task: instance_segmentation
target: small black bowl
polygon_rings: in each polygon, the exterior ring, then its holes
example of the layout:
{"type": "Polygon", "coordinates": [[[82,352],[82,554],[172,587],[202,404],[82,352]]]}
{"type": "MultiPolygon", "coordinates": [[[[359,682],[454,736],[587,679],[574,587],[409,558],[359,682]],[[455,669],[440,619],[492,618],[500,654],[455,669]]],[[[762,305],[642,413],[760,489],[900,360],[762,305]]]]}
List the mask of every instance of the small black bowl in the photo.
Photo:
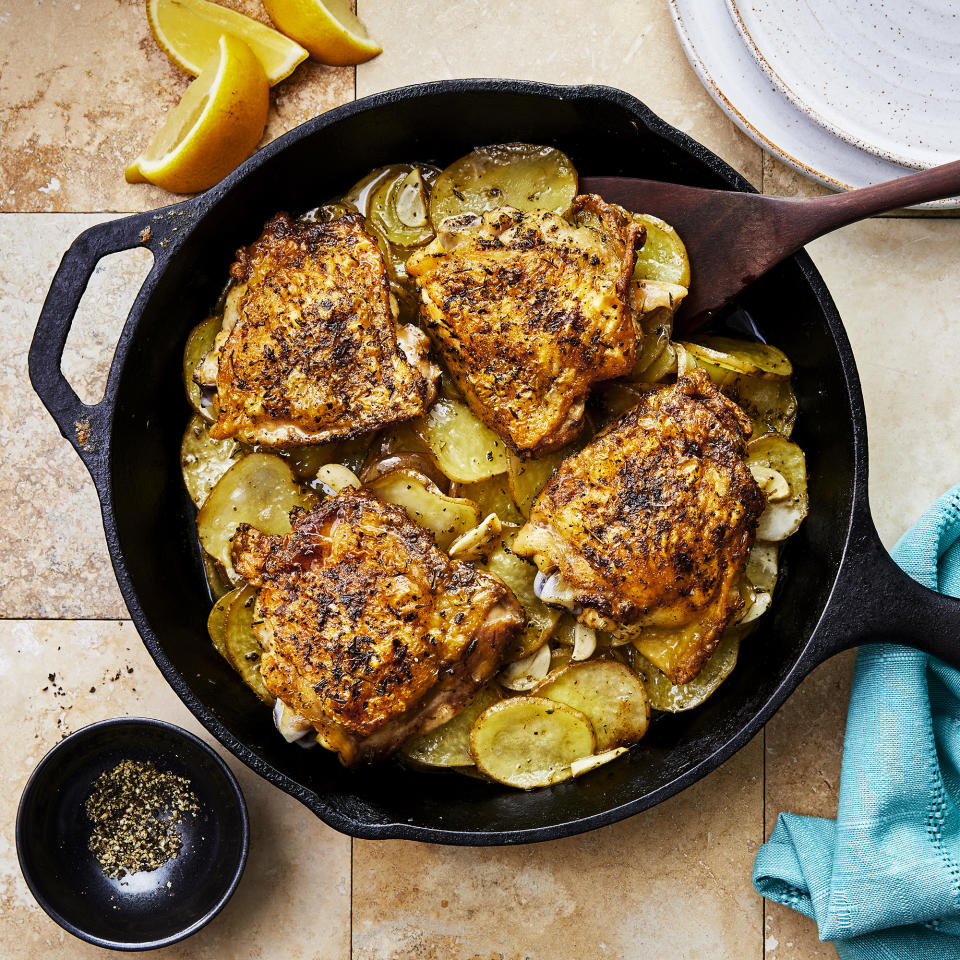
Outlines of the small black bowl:
{"type": "Polygon", "coordinates": [[[120,950],[144,950],[169,945],[190,936],[211,920],[226,904],[240,880],[248,855],[249,831],[245,801],[235,777],[217,753],[197,737],[172,724],[148,718],[118,718],[95,723],[70,735],[48,752],[28,780],[19,805],[16,827],[17,854],[22,872],[33,895],[47,914],[71,934],[99,946],[120,950]],[[183,846],[178,857],[154,871],[132,874],[121,880],[106,878],[88,847],[91,828],[84,806],[97,778],[125,759],[153,762],[160,769],[188,779],[201,809],[195,818],[187,815],[182,824],[183,846]]]}

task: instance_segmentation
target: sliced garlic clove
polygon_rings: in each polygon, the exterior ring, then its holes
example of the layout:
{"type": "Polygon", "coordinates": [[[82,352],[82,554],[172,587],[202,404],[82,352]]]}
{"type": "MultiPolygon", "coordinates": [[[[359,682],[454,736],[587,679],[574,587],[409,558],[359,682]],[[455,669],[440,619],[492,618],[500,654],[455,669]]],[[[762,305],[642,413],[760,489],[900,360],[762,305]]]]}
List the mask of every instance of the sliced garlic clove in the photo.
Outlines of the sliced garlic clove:
{"type": "Polygon", "coordinates": [[[768,467],[750,463],[750,468],[755,480],[769,502],[778,502],[787,499],[790,495],[790,487],[785,477],[779,472],[768,467]]]}
{"type": "Polygon", "coordinates": [[[295,743],[314,731],[313,725],[305,718],[298,714],[279,699],[274,703],[273,717],[276,728],[288,743],[295,743]]]}
{"type": "Polygon", "coordinates": [[[573,777],[577,777],[606,763],[614,759],[627,751],[627,747],[618,747],[601,753],[575,760],[570,765],[571,772],[573,777]]]}
{"type": "Polygon", "coordinates": [[[332,463],[321,467],[317,473],[317,479],[328,494],[336,493],[347,487],[360,488],[361,484],[357,476],[348,468],[342,464],[332,463]]]}
{"type": "Polygon", "coordinates": [[[545,642],[536,651],[523,659],[509,664],[503,668],[498,676],[498,681],[502,686],[514,691],[520,692],[530,690],[546,677],[550,669],[551,653],[549,645],[545,642]]]}
{"type": "Polygon", "coordinates": [[[496,513],[491,513],[477,526],[457,538],[449,547],[448,553],[451,558],[465,560],[485,558],[493,546],[498,545],[502,529],[502,523],[496,513]]]}
{"type": "Polygon", "coordinates": [[[575,661],[586,660],[595,652],[597,644],[597,636],[595,630],[578,622],[574,628],[574,647],[571,659],[575,661]]]}

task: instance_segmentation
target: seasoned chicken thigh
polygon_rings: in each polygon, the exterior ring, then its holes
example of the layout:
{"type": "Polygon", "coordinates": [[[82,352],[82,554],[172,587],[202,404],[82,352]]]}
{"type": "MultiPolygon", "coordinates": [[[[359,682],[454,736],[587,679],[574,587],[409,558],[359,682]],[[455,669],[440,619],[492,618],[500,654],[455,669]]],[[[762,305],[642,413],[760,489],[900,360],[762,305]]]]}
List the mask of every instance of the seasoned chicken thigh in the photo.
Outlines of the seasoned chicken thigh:
{"type": "Polygon", "coordinates": [[[376,242],[363,230],[363,217],[352,213],[330,223],[303,223],[281,213],[268,222],[260,239],[239,253],[230,271],[237,285],[228,294],[222,329],[214,347],[198,367],[196,381],[217,388],[219,416],[209,433],[216,439],[232,438],[271,447],[319,443],[360,433],[422,414],[435,395],[440,370],[426,359],[428,341],[422,332],[411,326],[396,328],[385,264],[376,242]]]}
{"type": "Polygon", "coordinates": [[[692,679],[712,652],[723,630],[742,603],[737,587],[765,500],[745,460],[745,437],[751,433],[750,421],[740,408],[720,394],[702,370],[693,370],[674,385],[651,391],[579,453],[566,460],[535,501],[529,520],[514,540],[513,551],[533,559],[546,578],[541,587],[542,598],[575,607],[582,623],[634,640],[644,653],[651,649],[658,665],[678,684],[692,679]]]}
{"type": "Polygon", "coordinates": [[[548,211],[523,212],[505,206],[481,217],[469,214],[444,220],[436,240],[410,258],[406,268],[420,290],[422,319],[471,408],[486,424],[519,451],[532,454],[553,451],[570,441],[580,428],[590,384],[630,372],[634,364],[636,340],[627,294],[638,242],[642,244],[643,230],[621,211],[595,196],[577,197],[571,221],[548,211]]]}
{"type": "Polygon", "coordinates": [[[318,740],[352,766],[391,754],[409,738],[438,726],[459,712],[499,669],[503,647],[524,625],[522,609],[503,581],[466,563],[450,560],[401,508],[383,502],[366,491],[347,488],[310,513],[298,516],[291,534],[270,537],[242,523],[231,547],[237,571],[259,589],[254,616],[264,652],[260,665],[264,683],[275,696],[318,729],[318,740]]]}

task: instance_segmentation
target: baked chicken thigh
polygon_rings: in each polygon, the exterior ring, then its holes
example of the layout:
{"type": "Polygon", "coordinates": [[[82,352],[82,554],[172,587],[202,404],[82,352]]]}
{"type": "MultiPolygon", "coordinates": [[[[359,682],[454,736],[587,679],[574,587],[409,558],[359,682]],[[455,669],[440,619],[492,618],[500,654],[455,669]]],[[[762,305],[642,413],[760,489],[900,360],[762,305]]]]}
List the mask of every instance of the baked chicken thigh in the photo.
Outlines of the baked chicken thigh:
{"type": "Polygon", "coordinates": [[[353,435],[422,414],[435,395],[440,370],[426,359],[428,340],[421,331],[408,325],[397,328],[384,259],[374,239],[365,232],[361,215],[352,213],[330,223],[304,223],[280,213],[268,222],[261,237],[248,248],[240,250],[230,272],[236,283],[227,298],[222,331],[194,375],[198,383],[216,387],[220,413],[210,432],[215,439],[234,437],[248,443],[276,447],[324,442],[353,435]]]}
{"type": "Polygon", "coordinates": [[[528,522],[514,540],[513,551],[533,559],[546,579],[541,578],[541,597],[573,607],[582,623],[634,641],[676,683],[685,683],[697,674],[742,601],[737,588],[765,500],[745,460],[745,439],[752,430],[745,412],[719,393],[703,370],[693,370],[673,385],[652,391],[578,453],[565,461],[535,501],[528,522]]]}
{"type": "Polygon", "coordinates": [[[636,339],[627,294],[636,248],[644,233],[624,212],[594,196],[577,197],[570,221],[548,211],[523,212],[506,206],[479,216],[468,214],[446,219],[434,241],[411,257],[406,268],[420,290],[422,320],[473,412],[499,435],[521,453],[544,453],[566,445],[579,431],[590,384],[630,372],[635,361],[636,339]]]}
{"type": "Polygon", "coordinates": [[[235,568],[259,590],[254,623],[264,650],[260,669],[267,689],[316,728],[320,742],[351,766],[390,755],[411,737],[440,725],[460,711],[499,669],[503,647],[524,625],[522,608],[500,578],[445,556],[429,535],[401,509],[360,490],[346,488],[312,512],[299,514],[289,535],[270,536],[242,523],[232,545],[235,568]]]}

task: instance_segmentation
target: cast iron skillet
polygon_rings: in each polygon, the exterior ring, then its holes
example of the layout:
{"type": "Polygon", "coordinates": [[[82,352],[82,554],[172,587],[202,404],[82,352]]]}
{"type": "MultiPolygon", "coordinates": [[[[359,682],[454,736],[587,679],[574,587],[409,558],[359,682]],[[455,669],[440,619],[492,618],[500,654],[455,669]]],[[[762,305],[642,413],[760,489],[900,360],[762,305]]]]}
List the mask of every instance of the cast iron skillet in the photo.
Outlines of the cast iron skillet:
{"type": "Polygon", "coordinates": [[[40,317],[29,357],[32,385],[89,470],[99,493],[110,554],[131,616],[162,674],[206,728],[252,769],[299,799],[328,824],[353,836],[479,845],[531,842],[567,836],[620,820],[666,799],[710,772],[751,739],[812,668],[836,652],[862,642],[896,638],[960,665],[960,603],[919,587],[896,567],[878,541],[867,503],[867,448],[863,404],[854,360],[838,314],[821,278],[801,252],[754,285],[740,301],[763,336],[784,349],[793,361],[800,409],[795,438],[807,453],[811,514],[786,548],[775,602],[743,649],[739,667],[704,707],[687,714],[658,716],[640,747],[575,782],[524,793],[451,773],[414,772],[394,761],[368,771],[348,772],[330,753],[287,745],[274,730],[269,711],[247,690],[207,639],[204,624],[210,607],[195,534],[195,512],[182,486],[177,455],[189,414],[180,377],[182,348],[188,331],[215,304],[236,248],[257,238],[264,222],[279,209],[299,213],[342,191],[373,167],[397,160],[428,160],[444,165],[476,145],[517,140],[556,145],[569,154],[583,175],[633,175],[705,187],[752,191],[746,181],[708,150],[668,125],[628,94],[602,86],[562,87],[512,81],[469,80],[424,84],[375,95],[319,116],[270,144],[214,189],[177,205],[92,227],[75,240],[58,269],[40,317]],[[78,302],[100,257],[140,245],[152,250],[155,265],[138,294],[118,343],[104,398],[94,407],[81,403],[59,369],[62,351],[78,302]]]}

